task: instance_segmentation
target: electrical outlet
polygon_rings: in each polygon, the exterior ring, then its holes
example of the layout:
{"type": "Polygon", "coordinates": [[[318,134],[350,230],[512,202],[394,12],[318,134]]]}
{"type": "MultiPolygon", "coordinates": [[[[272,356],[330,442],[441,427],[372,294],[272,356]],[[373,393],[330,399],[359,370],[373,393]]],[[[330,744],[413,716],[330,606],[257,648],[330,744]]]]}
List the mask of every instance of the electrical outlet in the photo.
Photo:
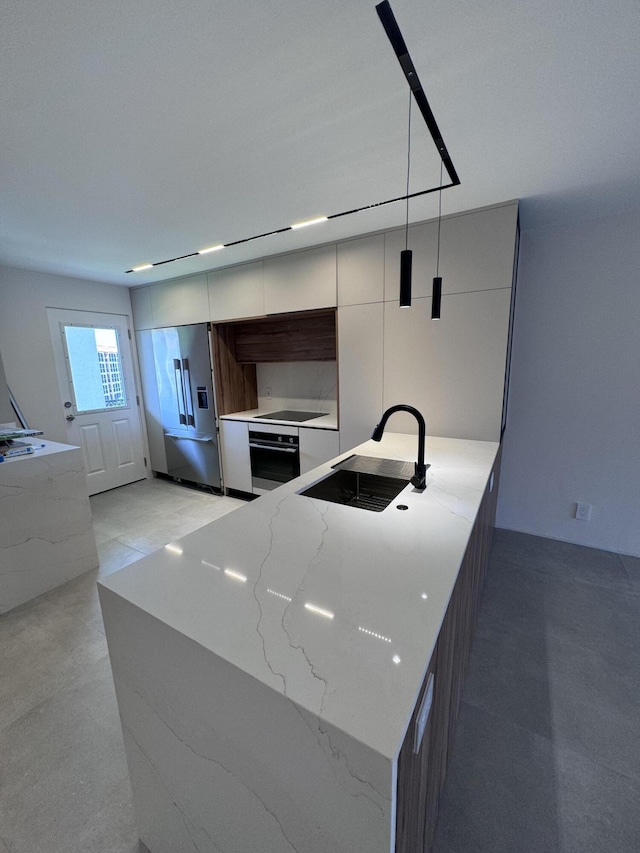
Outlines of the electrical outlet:
{"type": "Polygon", "coordinates": [[[265,390],[265,395],[267,399],[272,399],[272,388],[270,387],[266,387],[265,390]]]}
{"type": "Polygon", "coordinates": [[[592,506],[593,505],[581,502],[576,502],[575,519],[580,520],[589,521],[591,514],[592,506]]]}

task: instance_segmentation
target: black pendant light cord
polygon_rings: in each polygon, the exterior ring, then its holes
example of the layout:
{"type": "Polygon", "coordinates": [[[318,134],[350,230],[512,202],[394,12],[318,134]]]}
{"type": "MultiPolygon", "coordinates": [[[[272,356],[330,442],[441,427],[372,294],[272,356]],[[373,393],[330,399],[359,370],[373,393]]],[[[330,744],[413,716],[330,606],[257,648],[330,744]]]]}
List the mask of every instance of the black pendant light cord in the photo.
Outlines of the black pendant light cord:
{"type": "Polygon", "coordinates": [[[437,254],[436,277],[439,277],[439,265],[440,243],[441,218],[442,214],[442,189],[443,167],[443,161],[441,158],[440,177],[439,202],[438,211],[438,219],[437,242],[437,254]]]}
{"type": "MultiPolygon", "coordinates": [[[[408,249],[408,232],[409,210],[409,194],[410,172],[411,140],[411,109],[413,96],[411,90],[409,92],[408,128],[407,157],[407,170],[406,193],[406,216],[405,239],[405,250],[408,249]]],[[[442,183],[442,174],[441,179],[440,183],[442,183]]]]}
{"type": "Polygon", "coordinates": [[[409,200],[410,163],[411,143],[411,108],[412,94],[410,90],[409,97],[408,124],[407,155],[407,181],[406,204],[405,235],[405,248],[400,254],[400,284],[399,307],[404,308],[411,307],[411,289],[412,251],[408,249],[409,200]]]}
{"type": "Polygon", "coordinates": [[[442,187],[443,161],[441,158],[440,177],[440,186],[439,197],[438,218],[437,241],[436,277],[434,277],[432,287],[431,316],[432,320],[440,319],[441,313],[442,279],[439,275],[440,234],[441,230],[442,206],[442,187]]]}

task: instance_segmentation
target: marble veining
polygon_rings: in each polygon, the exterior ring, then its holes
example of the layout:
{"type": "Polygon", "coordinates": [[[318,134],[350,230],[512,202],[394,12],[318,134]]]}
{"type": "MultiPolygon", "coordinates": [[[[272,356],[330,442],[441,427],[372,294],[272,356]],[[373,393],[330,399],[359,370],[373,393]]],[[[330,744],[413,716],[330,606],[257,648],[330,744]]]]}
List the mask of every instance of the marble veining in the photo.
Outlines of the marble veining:
{"type": "Polygon", "coordinates": [[[101,596],[117,695],[122,720],[140,836],[153,853],[193,849],[231,853],[240,850],[279,853],[289,850],[311,853],[346,853],[360,847],[378,853],[388,849],[388,824],[392,807],[388,762],[366,751],[360,756],[357,743],[308,712],[249,677],[152,617],[142,616],[118,596],[103,588],[101,596]]]}
{"type": "Polygon", "coordinates": [[[0,528],[0,614],[97,566],[98,560],[80,448],[48,441],[32,455],[12,458],[0,464],[0,498],[2,510],[2,524],[0,528]]]}
{"type": "MultiPolygon", "coordinates": [[[[429,654],[432,649],[497,449],[497,444],[433,438],[427,442],[427,490],[420,494],[408,486],[383,513],[372,513],[301,496],[296,492],[331,470],[328,463],[176,542],[180,554],[166,549],[104,580],[112,589],[307,709],[355,736],[361,737],[392,760],[396,755],[429,654]],[[399,514],[394,504],[406,504],[410,510],[399,514]],[[390,644],[379,640],[376,635],[392,639],[390,644]]],[[[388,434],[380,445],[370,442],[360,448],[362,454],[412,459],[415,436],[388,434]]]]}
{"type": "MultiPolygon", "coordinates": [[[[427,490],[418,492],[409,484],[383,512],[375,513],[301,496],[298,491],[332,471],[329,462],[101,581],[100,594],[121,716],[126,727],[131,777],[142,839],[154,853],[197,846],[201,850],[326,853],[347,853],[355,849],[383,853],[392,848],[396,759],[441,625],[498,448],[496,443],[427,438],[427,490]],[[160,813],[162,801],[173,818],[160,813]]],[[[390,434],[356,448],[360,454],[405,460],[415,459],[416,436],[390,434]]]]}

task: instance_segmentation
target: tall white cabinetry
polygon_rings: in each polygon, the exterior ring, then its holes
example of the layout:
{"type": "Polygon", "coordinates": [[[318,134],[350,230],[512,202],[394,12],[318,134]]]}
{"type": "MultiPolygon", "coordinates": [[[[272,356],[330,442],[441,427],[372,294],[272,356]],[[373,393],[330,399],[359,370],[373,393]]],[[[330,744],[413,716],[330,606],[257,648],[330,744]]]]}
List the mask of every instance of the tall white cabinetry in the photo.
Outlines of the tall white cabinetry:
{"type": "MultiPolygon", "coordinates": [[[[248,263],[132,290],[131,295],[136,330],[206,321],[217,322],[338,306],[338,347],[340,452],[344,452],[368,438],[383,410],[397,403],[408,403],[423,411],[431,435],[498,441],[500,436],[517,231],[518,205],[515,201],[443,218],[441,225],[440,270],[443,280],[441,320],[431,320],[431,283],[436,271],[437,221],[410,226],[408,244],[413,253],[413,305],[406,310],[398,307],[400,254],[406,243],[403,228],[248,263]]],[[[226,477],[229,487],[250,492],[248,462],[237,468],[227,453],[226,477]]],[[[414,420],[398,413],[390,424],[395,431],[415,432],[414,420]]],[[[223,445],[237,440],[229,437],[223,445]]]]}
{"type": "Polygon", "coordinates": [[[337,262],[338,276],[338,335],[339,357],[340,423],[340,451],[344,452],[368,439],[382,412],[383,396],[383,363],[384,233],[338,244],[337,262]]]}
{"type": "MultiPolygon", "coordinates": [[[[500,437],[517,228],[517,201],[446,218],[441,225],[440,273],[443,278],[441,320],[431,320],[431,283],[436,271],[437,221],[410,227],[408,244],[413,253],[412,306],[403,310],[398,306],[400,253],[405,247],[405,229],[338,244],[338,318],[341,452],[367,438],[383,410],[401,402],[414,406],[424,414],[429,433],[442,436],[497,441],[500,437]]],[[[395,431],[415,433],[416,423],[409,415],[397,414],[389,426],[395,431]]]]}

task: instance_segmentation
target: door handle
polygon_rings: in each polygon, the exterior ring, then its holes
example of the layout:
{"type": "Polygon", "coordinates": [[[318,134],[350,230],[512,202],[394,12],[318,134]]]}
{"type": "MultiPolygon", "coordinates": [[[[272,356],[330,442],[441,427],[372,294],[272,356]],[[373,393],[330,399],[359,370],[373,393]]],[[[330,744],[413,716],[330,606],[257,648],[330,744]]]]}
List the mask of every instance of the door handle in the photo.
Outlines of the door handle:
{"type": "Polygon", "coordinates": [[[186,415],[183,410],[184,406],[184,387],[180,359],[174,359],[174,373],[176,385],[177,404],[180,424],[185,425],[187,424],[187,420],[186,415]]]}
{"type": "Polygon", "coordinates": [[[187,418],[187,425],[191,426],[195,426],[195,421],[193,411],[193,406],[190,371],[188,358],[183,358],[182,360],[184,381],[184,391],[185,407],[187,418]]]}
{"type": "Polygon", "coordinates": [[[203,443],[209,443],[213,442],[213,438],[202,438],[189,435],[182,435],[169,433],[165,433],[165,437],[174,439],[179,440],[186,440],[198,442],[203,443]]]}
{"type": "Polygon", "coordinates": [[[70,422],[74,420],[75,420],[75,416],[73,414],[69,414],[66,416],[66,420],[70,422]]]}

